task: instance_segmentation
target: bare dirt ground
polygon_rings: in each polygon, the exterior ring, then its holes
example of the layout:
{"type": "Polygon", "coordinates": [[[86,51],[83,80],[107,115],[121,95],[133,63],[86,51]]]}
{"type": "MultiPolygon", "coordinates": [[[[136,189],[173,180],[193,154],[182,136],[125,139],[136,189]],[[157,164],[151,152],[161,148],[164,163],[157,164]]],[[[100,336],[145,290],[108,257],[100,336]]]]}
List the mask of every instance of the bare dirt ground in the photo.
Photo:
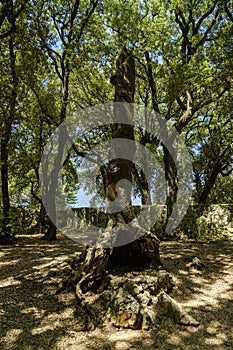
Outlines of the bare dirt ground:
{"type": "Polygon", "coordinates": [[[112,350],[140,349],[149,350],[155,349],[216,350],[233,349],[233,240],[217,241],[210,243],[200,243],[175,241],[161,243],[161,255],[164,261],[164,269],[168,270],[173,277],[176,286],[171,295],[185,307],[200,323],[200,327],[187,327],[175,324],[171,319],[164,318],[161,323],[149,331],[133,330],[118,330],[108,324],[91,332],[80,332],[78,323],[74,315],[76,304],[75,295],[71,292],[57,293],[58,287],[67,269],[67,260],[80,248],[77,244],[65,237],[60,236],[56,242],[42,242],[39,235],[29,236],[19,236],[15,245],[0,246],[0,350],[112,350]],[[190,267],[191,260],[197,256],[206,266],[200,271],[190,267]]]}

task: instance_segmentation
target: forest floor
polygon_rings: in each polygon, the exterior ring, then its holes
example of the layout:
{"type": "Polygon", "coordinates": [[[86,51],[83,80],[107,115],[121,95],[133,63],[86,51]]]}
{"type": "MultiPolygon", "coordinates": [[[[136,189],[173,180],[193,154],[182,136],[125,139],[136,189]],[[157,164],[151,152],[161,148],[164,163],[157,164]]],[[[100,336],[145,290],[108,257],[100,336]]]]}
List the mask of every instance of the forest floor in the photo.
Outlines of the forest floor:
{"type": "Polygon", "coordinates": [[[200,322],[200,326],[196,327],[178,325],[168,318],[164,318],[162,322],[148,331],[140,330],[119,330],[107,324],[90,332],[80,332],[75,316],[76,300],[73,292],[64,291],[57,294],[58,287],[63,278],[68,266],[68,261],[73,254],[80,249],[79,245],[65,237],[59,235],[58,240],[51,242],[40,241],[40,235],[20,235],[14,245],[0,246],[0,350],[9,350],[119,350],[137,349],[147,350],[158,349],[169,350],[173,349],[186,350],[216,350],[233,349],[233,240],[215,240],[210,243],[183,241],[161,242],[161,256],[164,262],[164,267],[173,277],[175,287],[171,294],[193,316],[200,322]],[[202,270],[197,270],[191,267],[191,262],[194,257],[198,257],[206,266],[202,270]]]}

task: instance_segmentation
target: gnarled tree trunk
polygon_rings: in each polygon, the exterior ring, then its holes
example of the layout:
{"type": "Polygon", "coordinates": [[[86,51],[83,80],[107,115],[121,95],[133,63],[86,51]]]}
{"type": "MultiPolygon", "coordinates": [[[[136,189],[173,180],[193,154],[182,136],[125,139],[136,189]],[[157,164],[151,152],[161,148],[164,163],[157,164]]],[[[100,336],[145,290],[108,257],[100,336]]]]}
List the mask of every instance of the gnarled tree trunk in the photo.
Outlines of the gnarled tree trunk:
{"type": "Polygon", "coordinates": [[[107,208],[118,198],[120,210],[111,215],[104,239],[108,240],[112,239],[112,230],[115,229],[114,234],[112,248],[101,248],[107,245],[102,241],[100,243],[100,248],[89,248],[81,255],[76,263],[75,271],[76,293],[78,299],[82,304],[84,301],[82,293],[90,289],[100,288],[102,283],[106,282],[106,269],[116,265],[126,265],[143,267],[152,264],[155,268],[161,265],[159,254],[159,241],[156,236],[150,233],[143,235],[139,225],[132,230],[125,229],[126,224],[136,217],[135,216],[131,202],[131,187],[126,185],[132,182],[133,163],[132,161],[135,150],[135,146],[133,142],[125,143],[120,141],[121,152],[127,154],[127,159],[117,158],[117,148],[119,144],[113,141],[120,138],[134,141],[133,112],[133,107],[135,87],[135,71],[134,60],[131,54],[124,47],[117,61],[116,73],[111,79],[111,83],[115,86],[114,111],[114,120],[112,125],[112,146],[109,153],[109,162],[107,168],[105,180],[106,196],[107,208]],[[133,243],[124,244],[124,241],[133,243]],[[136,235],[141,237],[136,240],[136,235]],[[124,117],[124,123],[122,123],[122,117],[124,117]],[[129,150],[129,144],[132,145],[129,150]]]}
{"type": "MultiPolygon", "coordinates": [[[[134,141],[133,113],[134,114],[133,108],[135,88],[135,70],[134,59],[124,47],[117,61],[117,69],[115,75],[111,78],[111,82],[115,87],[115,95],[114,99],[115,105],[115,123],[113,126],[112,138],[124,138],[134,141]],[[119,113],[123,116],[125,123],[129,122],[129,124],[118,124],[117,122],[119,113]],[[116,103],[121,103],[120,106],[116,103]]],[[[109,265],[113,265],[148,266],[152,263],[156,268],[161,264],[159,254],[159,240],[149,232],[144,236],[139,225],[132,231],[123,230],[123,235],[130,235],[131,243],[125,245],[117,244],[111,253],[108,261],[109,265]],[[136,235],[141,237],[136,240],[136,235]]],[[[117,196],[115,189],[120,180],[125,179],[132,183],[133,165],[133,161],[122,159],[113,159],[112,163],[110,162],[107,172],[107,198],[111,200],[115,200],[117,196]],[[111,173],[111,167],[113,164],[113,168],[119,171],[111,173]]],[[[118,185],[118,194],[126,193],[121,198],[124,209],[118,212],[116,225],[120,226],[128,223],[136,217],[130,200],[131,196],[131,187],[127,193],[127,189],[118,185]]],[[[129,148],[129,144],[121,142],[121,147],[125,147],[124,153],[131,160],[135,152],[135,146],[129,148]]],[[[120,244],[125,239],[119,238],[120,244]]],[[[110,151],[114,153],[114,149],[110,151]]]]}

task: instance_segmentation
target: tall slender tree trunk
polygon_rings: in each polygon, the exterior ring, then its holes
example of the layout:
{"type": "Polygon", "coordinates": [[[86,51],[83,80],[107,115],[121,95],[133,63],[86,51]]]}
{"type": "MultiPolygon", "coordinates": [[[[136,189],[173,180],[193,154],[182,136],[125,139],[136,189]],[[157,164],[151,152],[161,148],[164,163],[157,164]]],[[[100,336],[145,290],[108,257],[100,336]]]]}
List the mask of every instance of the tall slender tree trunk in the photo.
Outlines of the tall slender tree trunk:
{"type": "Polygon", "coordinates": [[[219,164],[219,161],[217,161],[213,168],[211,173],[209,177],[206,181],[203,189],[200,195],[198,202],[198,204],[206,204],[208,197],[212,189],[213,188],[219,173],[220,173],[221,169],[221,164],[219,164]]]}
{"type": "Polygon", "coordinates": [[[9,114],[6,118],[3,127],[0,149],[1,155],[0,154],[1,164],[1,184],[3,203],[3,231],[7,236],[11,236],[10,208],[9,183],[9,168],[8,164],[9,152],[9,144],[11,137],[11,127],[12,123],[15,119],[17,92],[18,79],[17,79],[15,59],[16,61],[16,55],[14,51],[14,44],[12,36],[8,41],[9,47],[10,60],[11,74],[11,94],[9,97],[9,114]]]}
{"type": "Polygon", "coordinates": [[[10,202],[8,184],[8,146],[10,139],[10,126],[9,124],[4,128],[6,129],[2,132],[1,143],[1,188],[2,192],[3,212],[3,224],[2,222],[3,233],[9,236],[11,231],[10,226],[10,202]]]}
{"type": "MultiPolygon", "coordinates": [[[[56,223],[57,219],[56,204],[56,199],[58,188],[58,179],[59,173],[63,166],[62,161],[63,156],[67,140],[66,125],[61,125],[59,128],[58,143],[58,147],[56,151],[56,154],[53,165],[53,168],[49,177],[45,182],[46,190],[46,208],[48,211],[49,217],[49,221],[48,230],[42,238],[44,240],[53,241],[51,240],[56,240],[56,234],[57,230],[56,223]]],[[[46,179],[47,175],[45,171],[43,173],[44,178],[46,179]]]]}
{"type": "MultiPolygon", "coordinates": [[[[164,232],[172,212],[176,199],[178,187],[177,184],[177,170],[174,162],[171,155],[167,148],[163,144],[163,157],[165,170],[166,190],[166,218],[164,228],[164,232]]],[[[151,92],[153,109],[156,113],[160,113],[158,102],[157,89],[156,83],[153,76],[152,63],[148,50],[147,52],[146,50],[145,55],[147,63],[147,73],[148,81],[150,88],[151,92]]]]}
{"type": "MultiPolygon", "coordinates": [[[[56,222],[57,219],[56,214],[56,199],[58,180],[58,171],[62,166],[61,162],[62,160],[65,144],[67,137],[65,127],[63,128],[60,127],[59,136],[59,145],[57,155],[54,161],[54,165],[53,170],[51,176],[51,180],[50,187],[48,190],[47,197],[49,204],[49,215],[48,222],[49,220],[48,230],[42,238],[44,240],[53,241],[51,240],[56,240],[56,235],[57,231],[56,222]]],[[[67,108],[69,95],[69,85],[70,69],[69,58],[67,61],[62,63],[62,83],[63,87],[62,98],[62,102],[60,114],[60,124],[65,120],[67,112],[67,108]]]]}
{"type": "MultiPolygon", "coordinates": [[[[167,225],[167,224],[172,213],[173,208],[176,202],[178,187],[177,171],[176,166],[172,157],[170,153],[165,146],[163,146],[163,150],[164,156],[163,154],[165,171],[166,189],[166,214],[165,229],[167,225]]],[[[166,237],[166,232],[165,235],[166,237]]]]}

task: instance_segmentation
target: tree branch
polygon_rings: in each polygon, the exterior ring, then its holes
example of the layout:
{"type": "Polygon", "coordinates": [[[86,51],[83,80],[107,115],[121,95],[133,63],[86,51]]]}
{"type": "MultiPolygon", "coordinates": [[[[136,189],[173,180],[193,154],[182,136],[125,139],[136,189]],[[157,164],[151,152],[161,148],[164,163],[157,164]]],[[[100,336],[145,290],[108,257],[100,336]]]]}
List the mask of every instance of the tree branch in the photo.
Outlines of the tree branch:
{"type": "Polygon", "coordinates": [[[228,0],[225,0],[224,5],[226,14],[227,14],[231,22],[233,22],[233,16],[227,5],[228,0]]]}
{"type": "Polygon", "coordinates": [[[157,90],[155,82],[153,76],[152,66],[152,62],[148,51],[146,51],[145,54],[146,59],[147,63],[147,72],[148,80],[151,91],[152,98],[152,102],[153,108],[155,112],[159,113],[159,108],[158,101],[157,90]]]}
{"type": "Polygon", "coordinates": [[[193,34],[195,34],[193,35],[197,34],[204,20],[212,13],[213,13],[214,10],[218,1],[219,0],[215,0],[213,6],[199,19],[196,26],[193,34]]]}
{"type": "Polygon", "coordinates": [[[77,43],[79,43],[82,36],[85,28],[91,16],[96,8],[98,4],[99,0],[91,0],[92,7],[89,11],[89,9],[86,10],[86,14],[84,20],[82,21],[78,36],[76,42],[77,43]]]}
{"type": "Polygon", "coordinates": [[[216,11],[215,16],[210,25],[206,30],[203,36],[200,40],[198,44],[197,43],[196,48],[204,44],[205,41],[207,41],[207,37],[209,33],[213,27],[216,22],[218,15],[218,11],[216,11]]]}
{"type": "Polygon", "coordinates": [[[175,126],[178,132],[180,133],[182,129],[186,126],[191,119],[194,113],[193,114],[192,106],[193,102],[191,94],[190,95],[189,91],[186,91],[187,97],[187,105],[186,110],[178,121],[175,126]]]}
{"type": "Polygon", "coordinates": [[[13,13],[13,2],[11,2],[10,5],[11,9],[10,10],[9,8],[10,16],[7,10],[7,6],[8,5],[4,4],[2,9],[2,13],[0,17],[0,29],[5,19],[8,18],[8,22],[11,24],[11,28],[6,32],[2,34],[0,34],[0,39],[3,39],[11,35],[15,30],[16,20],[21,13],[24,9],[25,5],[23,4],[18,11],[14,14],[13,13]]]}

